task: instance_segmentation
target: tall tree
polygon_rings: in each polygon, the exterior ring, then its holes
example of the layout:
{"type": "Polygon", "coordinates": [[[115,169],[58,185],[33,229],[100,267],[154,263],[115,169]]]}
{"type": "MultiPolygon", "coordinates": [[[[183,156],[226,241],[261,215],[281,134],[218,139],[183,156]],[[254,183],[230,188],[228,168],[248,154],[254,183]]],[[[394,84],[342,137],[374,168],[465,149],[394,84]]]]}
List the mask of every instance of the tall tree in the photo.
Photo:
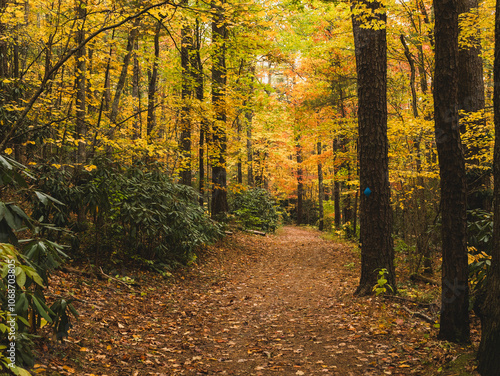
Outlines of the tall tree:
{"type": "Polygon", "coordinates": [[[212,160],[212,182],[213,186],[211,207],[212,211],[212,217],[228,212],[227,193],[227,183],[226,160],[227,145],[226,124],[227,117],[226,100],[227,69],[226,66],[226,50],[227,26],[224,11],[225,1],[217,2],[213,1],[211,5],[213,13],[212,28],[212,40],[214,47],[212,67],[212,98],[215,114],[215,120],[213,124],[212,137],[212,145],[214,149],[214,156],[212,160]]]}
{"type": "MultiPolygon", "coordinates": [[[[193,58],[193,70],[194,74],[195,96],[199,103],[203,103],[204,99],[204,76],[203,65],[201,57],[201,51],[202,33],[199,19],[197,19],[195,25],[195,38],[193,58]]],[[[207,118],[203,115],[201,122],[199,132],[198,158],[199,180],[199,189],[200,197],[199,199],[200,205],[203,205],[205,189],[205,183],[204,150],[208,123],[207,118]]]]}
{"type": "Polygon", "coordinates": [[[378,270],[386,269],[388,282],[392,288],[396,289],[394,262],[394,253],[392,235],[392,213],[390,205],[390,189],[388,167],[387,108],[387,53],[386,30],[386,12],[382,3],[375,1],[355,0],[352,5],[352,16],[355,47],[358,90],[359,171],[361,192],[360,213],[361,271],[360,282],[355,294],[364,295],[370,294],[377,281],[378,270]]]}
{"type": "Polygon", "coordinates": [[[466,232],[467,228],[466,215],[466,188],[465,163],[460,134],[458,108],[458,0],[434,0],[435,18],[435,60],[434,99],[435,133],[439,162],[440,174],[442,229],[442,300],[439,338],[454,342],[468,342],[470,338],[469,323],[468,262],[466,232]]]}
{"type": "MultiPolygon", "coordinates": [[[[192,128],[190,111],[193,94],[193,87],[195,78],[194,69],[192,65],[193,60],[194,44],[193,31],[189,21],[185,18],[181,31],[181,59],[182,79],[181,98],[182,102],[180,120],[181,129],[180,138],[180,147],[182,155],[182,165],[180,173],[180,180],[183,185],[191,185],[192,176],[191,145],[192,145],[191,138],[192,128]]],[[[188,1],[184,0],[183,3],[187,7],[188,1]]]]}
{"type": "MultiPolygon", "coordinates": [[[[479,346],[477,358],[479,363],[478,370],[482,376],[495,376],[500,374],[500,359],[499,355],[500,349],[500,205],[494,205],[493,242],[491,266],[487,283],[485,302],[482,307],[483,315],[481,322],[481,341],[479,346]]],[[[496,203],[500,203],[500,88],[498,84],[500,81],[500,1],[497,0],[496,4],[495,27],[495,49],[494,72],[494,104],[495,140],[494,153],[494,199],[496,203]]]]}

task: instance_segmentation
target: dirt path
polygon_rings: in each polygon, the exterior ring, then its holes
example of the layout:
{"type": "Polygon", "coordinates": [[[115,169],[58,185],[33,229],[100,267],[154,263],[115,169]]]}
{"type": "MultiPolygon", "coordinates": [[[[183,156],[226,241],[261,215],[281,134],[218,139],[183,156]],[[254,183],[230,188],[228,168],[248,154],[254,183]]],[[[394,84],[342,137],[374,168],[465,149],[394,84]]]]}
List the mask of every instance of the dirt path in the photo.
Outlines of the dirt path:
{"type": "MultiPolygon", "coordinates": [[[[323,240],[314,232],[288,226],[279,235],[262,238],[250,237],[239,240],[255,261],[236,269],[230,280],[218,289],[208,291],[206,309],[199,313],[204,317],[197,326],[207,334],[197,346],[200,352],[207,352],[208,358],[218,359],[213,363],[207,363],[199,370],[213,373],[244,375],[255,375],[278,371],[282,374],[325,374],[346,369],[342,355],[346,351],[350,333],[343,322],[341,306],[341,293],[349,276],[345,273],[336,271],[334,267],[340,259],[345,259],[349,251],[323,240]]],[[[186,320],[184,328],[188,330],[195,323],[186,320]]]]}
{"type": "Polygon", "coordinates": [[[38,367],[50,374],[113,375],[340,375],[429,375],[422,367],[435,345],[429,342],[430,325],[407,316],[398,306],[386,306],[381,299],[368,300],[354,298],[352,294],[357,282],[359,256],[349,247],[323,240],[317,231],[286,226],[276,235],[261,236],[238,234],[224,244],[211,250],[211,256],[198,267],[178,276],[173,283],[166,283],[164,279],[148,274],[136,277],[142,288],[133,290],[109,281],[76,281],[70,276],[61,275],[56,282],[65,286],[71,285],[74,294],[94,303],[80,305],[81,320],[65,344],[54,346],[44,344],[48,351],[38,367]]]}

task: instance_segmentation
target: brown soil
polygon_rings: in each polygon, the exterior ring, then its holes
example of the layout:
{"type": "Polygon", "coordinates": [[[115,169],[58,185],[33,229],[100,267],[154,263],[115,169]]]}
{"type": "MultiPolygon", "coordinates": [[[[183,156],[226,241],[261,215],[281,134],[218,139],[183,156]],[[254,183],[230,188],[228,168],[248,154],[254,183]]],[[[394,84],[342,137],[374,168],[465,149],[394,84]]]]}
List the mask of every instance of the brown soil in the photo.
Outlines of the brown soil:
{"type": "Polygon", "coordinates": [[[62,343],[46,342],[40,344],[40,357],[34,370],[42,374],[57,375],[289,375],[447,375],[472,374],[472,363],[461,369],[471,373],[454,373],[450,369],[461,353],[471,354],[471,350],[435,340],[437,329],[407,311],[416,311],[431,315],[436,314],[414,304],[384,299],[380,297],[360,298],[353,296],[359,271],[359,253],[351,246],[324,240],[317,231],[294,227],[285,227],[275,235],[260,236],[238,233],[227,238],[223,243],[209,248],[199,265],[169,278],[149,273],[133,275],[139,285],[131,288],[114,280],[85,278],[76,274],[59,273],[53,280],[53,293],[69,292],[83,301],[74,303],[81,316],[70,334],[70,338],[62,343]]]}

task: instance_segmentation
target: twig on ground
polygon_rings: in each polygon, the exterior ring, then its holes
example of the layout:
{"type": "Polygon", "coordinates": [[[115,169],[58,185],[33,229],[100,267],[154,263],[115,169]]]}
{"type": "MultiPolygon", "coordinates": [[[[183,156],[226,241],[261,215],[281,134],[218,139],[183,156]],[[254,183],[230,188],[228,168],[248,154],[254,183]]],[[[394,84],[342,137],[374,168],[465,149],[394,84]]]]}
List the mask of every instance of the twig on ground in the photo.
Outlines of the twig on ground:
{"type": "Polygon", "coordinates": [[[435,308],[439,309],[439,305],[435,303],[426,303],[414,300],[394,295],[389,295],[388,294],[384,295],[385,300],[386,299],[395,300],[414,304],[418,306],[429,308],[435,308]]]}
{"type": "Polygon", "coordinates": [[[429,323],[433,324],[435,321],[434,319],[420,312],[416,311],[412,311],[406,307],[405,306],[401,307],[407,312],[413,316],[418,317],[429,323]]]}
{"type": "Polygon", "coordinates": [[[264,236],[266,236],[266,233],[264,232],[254,230],[250,230],[246,229],[248,230],[244,230],[253,234],[264,236]]]}

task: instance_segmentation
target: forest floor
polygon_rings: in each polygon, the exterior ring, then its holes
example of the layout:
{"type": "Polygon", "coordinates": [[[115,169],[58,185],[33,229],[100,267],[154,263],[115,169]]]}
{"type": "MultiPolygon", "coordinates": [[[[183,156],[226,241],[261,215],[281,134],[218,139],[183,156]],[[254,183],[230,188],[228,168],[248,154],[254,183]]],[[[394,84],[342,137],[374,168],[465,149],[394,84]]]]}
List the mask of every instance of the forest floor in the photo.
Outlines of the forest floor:
{"type": "Polygon", "coordinates": [[[129,272],[137,285],[130,287],[113,279],[90,277],[82,274],[58,272],[52,279],[52,294],[69,294],[81,300],[74,304],[81,315],[64,342],[40,341],[34,373],[45,375],[297,375],[475,375],[473,355],[478,339],[478,331],[473,329],[473,345],[462,347],[437,340],[435,326],[410,313],[417,312],[428,317],[437,317],[433,304],[420,306],[408,300],[398,300],[376,297],[361,298],[353,296],[359,277],[360,251],[348,244],[325,239],[318,231],[296,227],[284,227],[275,234],[264,236],[236,233],[215,246],[209,247],[194,267],[184,269],[167,278],[148,272],[129,272]]]}

